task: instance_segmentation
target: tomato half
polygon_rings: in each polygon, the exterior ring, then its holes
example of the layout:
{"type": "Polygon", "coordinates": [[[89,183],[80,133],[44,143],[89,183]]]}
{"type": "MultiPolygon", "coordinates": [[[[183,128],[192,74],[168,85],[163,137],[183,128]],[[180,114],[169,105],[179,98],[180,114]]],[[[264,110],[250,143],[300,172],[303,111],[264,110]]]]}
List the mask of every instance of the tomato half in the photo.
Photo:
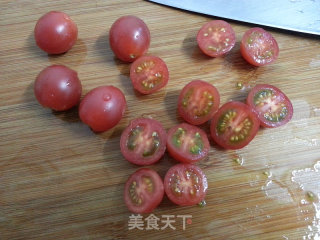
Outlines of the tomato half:
{"type": "Polygon", "coordinates": [[[179,96],[178,103],[178,112],[181,117],[186,121],[191,124],[195,125],[199,125],[204,123],[211,119],[216,111],[218,110],[220,102],[220,96],[218,90],[214,86],[207,82],[200,80],[194,80],[187,84],[182,90],[179,96]]]}
{"type": "Polygon", "coordinates": [[[150,43],[150,32],[147,26],[144,21],[139,18],[135,16],[123,16],[116,20],[111,27],[109,33],[109,38],[110,46],[115,55],[121,60],[127,62],[132,62],[139,57],[146,53],[149,47],[150,43]]]}
{"type": "Polygon", "coordinates": [[[132,64],[130,70],[130,78],[135,89],[143,94],[150,94],[155,92],[159,90],[164,87],[168,83],[169,77],[169,72],[167,66],[164,61],[160,58],[155,56],[142,56],[135,60],[132,64]]]}
{"type": "Polygon", "coordinates": [[[279,52],[279,48],[277,42],[272,35],[268,32],[261,28],[255,27],[257,28],[252,28],[245,32],[242,39],[240,46],[241,53],[244,59],[249,63],[255,66],[261,66],[272,63],[278,58],[279,52]]]}
{"type": "Polygon", "coordinates": [[[211,135],[213,139],[217,144],[226,149],[238,149],[242,148],[251,142],[251,141],[256,135],[260,125],[259,121],[252,109],[247,105],[243,103],[232,101],[234,102],[229,102],[223,105],[214,116],[211,122],[211,135]]]}
{"type": "Polygon", "coordinates": [[[83,122],[91,127],[93,131],[98,132],[106,131],[118,124],[122,117],[125,111],[126,107],[126,100],[124,95],[121,90],[113,86],[101,86],[94,89],[87,93],[81,102],[79,108],[79,114],[80,118],[83,122]]]}
{"type": "Polygon", "coordinates": [[[34,30],[34,34],[37,45],[44,51],[50,54],[60,54],[66,52],[71,49],[77,40],[78,32],[77,26],[73,20],[66,14],[62,12],[52,11],[44,15],[38,20],[34,30]]]}
{"type": "Polygon", "coordinates": [[[139,165],[149,165],[154,163],[158,161],[163,155],[166,149],[166,133],[161,123],[153,119],[143,118],[137,118],[139,119],[132,120],[123,132],[121,136],[120,142],[120,146],[122,154],[129,162],[139,165]]]}
{"type": "Polygon", "coordinates": [[[198,166],[191,164],[177,164],[169,169],[165,176],[164,181],[164,187],[166,194],[170,200],[174,203],[178,205],[185,206],[189,206],[197,204],[201,202],[205,197],[207,192],[208,184],[207,179],[204,173],[198,166]]]}
{"type": "Polygon", "coordinates": [[[293,107],[291,102],[287,96],[279,89],[274,86],[266,84],[258,84],[252,89],[248,95],[247,100],[247,104],[254,110],[258,117],[260,121],[261,126],[266,127],[278,127],[283,125],[290,121],[293,115],[293,107]]]}
{"type": "Polygon", "coordinates": [[[82,86],[77,74],[77,72],[65,66],[61,65],[52,65],[42,70],[38,75],[35,81],[34,88],[34,92],[36,97],[38,101],[42,106],[50,108],[57,111],[62,111],[67,110],[79,103],[82,91],[82,86]]]}
{"type": "Polygon", "coordinates": [[[199,31],[197,35],[197,41],[198,45],[202,52],[211,57],[218,57],[223,55],[229,52],[234,46],[236,41],[236,37],[235,33],[230,24],[222,20],[213,20],[203,25],[199,31]]]}
{"type": "Polygon", "coordinates": [[[126,205],[131,212],[138,213],[149,213],[160,204],[163,198],[164,194],[164,187],[163,182],[158,173],[151,169],[143,168],[138,170],[130,176],[125,185],[124,194],[124,200],[126,205]]]}
{"type": "Polygon", "coordinates": [[[168,131],[167,140],[167,147],[168,151],[172,157],[178,161],[186,163],[194,163],[203,159],[207,156],[209,152],[210,146],[206,133],[201,129],[195,126],[186,123],[182,123],[172,128],[168,131]]]}

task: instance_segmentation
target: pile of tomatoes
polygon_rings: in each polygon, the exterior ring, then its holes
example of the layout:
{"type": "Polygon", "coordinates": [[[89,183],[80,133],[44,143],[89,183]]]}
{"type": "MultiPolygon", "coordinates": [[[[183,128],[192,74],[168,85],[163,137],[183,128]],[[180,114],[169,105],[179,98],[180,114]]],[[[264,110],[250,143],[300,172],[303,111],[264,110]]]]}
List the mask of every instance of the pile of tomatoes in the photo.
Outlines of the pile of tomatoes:
{"type": "MultiPolygon", "coordinates": [[[[166,132],[161,123],[156,120],[147,118],[139,118],[132,120],[122,133],[120,141],[120,148],[125,159],[134,164],[142,166],[153,164],[160,160],[167,150],[172,157],[180,163],[170,168],[166,174],[164,180],[154,170],[147,168],[140,169],[131,175],[125,185],[124,200],[130,211],[137,213],[148,213],[160,204],[165,193],[172,202],[182,206],[198,204],[205,198],[208,186],[207,177],[195,163],[207,157],[210,149],[207,133],[197,126],[210,121],[210,133],[213,140],[220,146],[226,149],[236,149],[243,148],[252,141],[261,126],[266,127],[278,127],[288,122],[292,118],[293,108],[289,99],[282,91],[274,86],[263,84],[255,86],[248,95],[246,103],[232,101],[226,103],[220,107],[220,95],[218,90],[210,83],[200,80],[195,80],[188,83],[180,93],[177,105],[178,112],[185,122],[174,126],[166,132]]],[[[87,93],[81,101],[82,86],[77,74],[74,70],[62,65],[52,65],[41,71],[36,79],[34,87],[35,96],[41,105],[57,111],[67,110],[79,104],[79,115],[81,120],[88,125],[96,132],[106,131],[118,124],[124,114],[126,107],[126,99],[121,90],[113,86],[100,86],[87,93]]],[[[150,32],[146,24],[140,19],[134,16],[124,16],[115,21],[111,27],[109,34],[109,41],[112,51],[120,60],[131,63],[130,78],[135,89],[142,94],[151,94],[161,89],[167,85],[169,78],[169,73],[166,63],[159,57],[145,55],[150,45],[150,32]]],[[[50,54],[59,54],[70,50],[77,40],[77,25],[63,12],[49,12],[40,18],[36,24],[34,32],[37,45],[43,50],[50,54]]],[[[251,64],[257,66],[262,66],[273,62],[278,58],[279,49],[276,41],[271,34],[260,28],[252,28],[245,33],[241,41],[240,50],[243,58],[251,64]]],[[[225,55],[234,47],[236,40],[235,33],[230,24],[221,20],[213,20],[202,26],[197,35],[198,46],[203,53],[211,57],[219,57],[225,55]]]]}

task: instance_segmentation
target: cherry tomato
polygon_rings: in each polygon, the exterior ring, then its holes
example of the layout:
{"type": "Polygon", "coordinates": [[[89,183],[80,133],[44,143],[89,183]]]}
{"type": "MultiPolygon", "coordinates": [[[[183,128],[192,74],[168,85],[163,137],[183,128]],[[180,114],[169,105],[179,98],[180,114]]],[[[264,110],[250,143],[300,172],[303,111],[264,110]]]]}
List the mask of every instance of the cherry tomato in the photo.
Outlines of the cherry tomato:
{"type": "Polygon", "coordinates": [[[153,56],[141,56],[136,60],[132,63],[130,70],[130,77],[134,87],[136,90],[143,94],[150,94],[155,92],[164,87],[168,83],[169,77],[169,72],[166,64],[161,58],[153,56]]]}
{"type": "Polygon", "coordinates": [[[218,110],[220,102],[220,96],[218,90],[211,84],[204,81],[198,80],[194,80],[187,84],[182,90],[179,96],[178,103],[178,112],[181,117],[186,121],[191,124],[195,125],[199,125],[204,123],[211,119],[216,111],[218,110]]]}
{"type": "Polygon", "coordinates": [[[278,58],[279,52],[279,48],[277,42],[270,33],[261,28],[256,27],[246,31],[242,38],[240,46],[241,53],[244,59],[249,63],[255,66],[261,66],[272,63],[278,58]]]}
{"type": "Polygon", "coordinates": [[[177,205],[186,206],[194,205],[200,203],[205,198],[208,186],[207,179],[205,175],[201,169],[197,166],[192,164],[177,164],[169,169],[165,176],[164,181],[164,187],[166,194],[171,201],[177,205]]]}
{"type": "Polygon", "coordinates": [[[252,109],[247,105],[243,103],[239,102],[228,102],[222,106],[214,116],[211,122],[211,135],[213,139],[217,144],[226,149],[238,149],[242,148],[248,144],[255,136],[259,128],[260,123],[258,119],[252,109]]]}
{"type": "Polygon", "coordinates": [[[163,182],[159,175],[153,169],[143,168],[138,170],[130,176],[125,185],[124,193],[124,197],[125,203],[128,208],[131,212],[138,213],[148,213],[152,212],[154,208],[158,206],[162,200],[164,195],[164,187],[163,182]]]}
{"type": "Polygon", "coordinates": [[[83,122],[91,127],[93,131],[97,132],[101,132],[106,131],[114,127],[121,119],[125,111],[126,107],[126,100],[124,95],[121,90],[113,86],[100,86],[90,91],[83,99],[80,104],[79,110],[79,114],[80,118],[83,122]]]}
{"type": "Polygon", "coordinates": [[[266,127],[278,127],[283,125],[290,121],[292,117],[293,113],[293,107],[291,102],[287,96],[279,89],[274,86],[266,84],[259,84],[252,89],[248,95],[247,100],[247,104],[252,107],[252,108],[257,115],[260,121],[261,126],[266,127]]]}
{"type": "Polygon", "coordinates": [[[203,25],[199,31],[197,35],[197,40],[199,48],[207,55],[211,57],[218,57],[223,55],[229,52],[234,46],[236,41],[236,37],[235,33],[230,24],[222,20],[213,20],[203,25]]]}
{"type": "Polygon", "coordinates": [[[147,26],[144,21],[139,18],[135,16],[123,16],[116,20],[111,27],[109,34],[109,38],[110,46],[115,55],[121,60],[127,62],[132,62],[139,57],[145,54],[149,48],[150,42],[150,32],[147,26]]]}
{"type": "Polygon", "coordinates": [[[205,158],[208,154],[210,147],[207,135],[204,131],[197,127],[186,123],[182,123],[172,128],[168,131],[167,140],[167,147],[168,151],[172,157],[178,161],[186,163],[194,163],[205,158]]]}
{"type": "Polygon", "coordinates": [[[80,100],[82,90],[82,86],[77,74],[77,72],[65,66],[61,65],[53,65],[46,68],[40,72],[35,81],[34,88],[34,92],[36,97],[38,101],[42,106],[50,108],[57,111],[62,111],[67,110],[71,108],[77,104],[80,100]]]}
{"type": "Polygon", "coordinates": [[[152,119],[143,118],[139,118],[130,122],[130,123],[121,135],[120,144],[121,151],[124,157],[130,162],[139,165],[149,165],[154,163],[158,161],[163,155],[165,151],[166,147],[166,133],[161,123],[157,121],[152,119]]]}
{"type": "Polygon", "coordinates": [[[44,15],[38,20],[34,30],[34,34],[37,45],[44,51],[50,54],[60,54],[66,52],[72,48],[75,43],[77,39],[78,31],[77,26],[68,15],[62,12],[52,11],[44,15]]]}

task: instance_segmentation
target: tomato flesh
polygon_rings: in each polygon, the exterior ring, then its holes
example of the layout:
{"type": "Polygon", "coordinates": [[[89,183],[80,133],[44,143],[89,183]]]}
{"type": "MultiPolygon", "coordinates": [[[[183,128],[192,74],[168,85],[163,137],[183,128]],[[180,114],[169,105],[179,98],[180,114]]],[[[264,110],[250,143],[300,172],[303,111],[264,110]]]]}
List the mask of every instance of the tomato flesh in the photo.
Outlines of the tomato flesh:
{"type": "Polygon", "coordinates": [[[155,92],[167,85],[169,78],[169,72],[167,66],[164,61],[160,58],[155,56],[143,56],[135,60],[131,66],[130,71],[130,78],[135,89],[143,94],[150,94],[155,92]]]}
{"type": "Polygon", "coordinates": [[[116,57],[125,62],[132,62],[138,58],[146,53],[149,47],[150,43],[150,32],[147,26],[144,21],[139,18],[135,16],[123,16],[116,20],[111,27],[109,33],[109,38],[110,46],[116,57]]]}
{"type": "Polygon", "coordinates": [[[97,132],[101,132],[106,131],[116,126],[121,119],[125,111],[126,107],[126,100],[124,95],[121,90],[113,86],[101,86],[94,89],[87,93],[81,102],[79,108],[79,115],[81,120],[86,124],[90,126],[93,131],[97,132]]]}
{"type": "Polygon", "coordinates": [[[277,42],[272,35],[268,32],[261,28],[257,28],[248,29],[243,36],[240,46],[240,50],[243,57],[246,61],[255,66],[261,66],[272,63],[278,58],[279,52],[279,48],[277,42]]]}
{"type": "Polygon", "coordinates": [[[274,127],[278,127],[283,125],[290,121],[293,115],[293,107],[291,102],[287,96],[279,89],[274,86],[266,84],[258,84],[252,89],[248,95],[247,100],[247,104],[253,108],[258,117],[260,121],[261,126],[270,128],[274,127]]]}
{"type": "Polygon", "coordinates": [[[211,119],[216,111],[218,110],[220,102],[220,96],[218,90],[211,84],[204,81],[198,80],[194,80],[187,84],[182,90],[179,96],[178,103],[178,112],[181,117],[186,121],[191,124],[195,125],[199,125],[204,123],[211,119]]]}
{"type": "Polygon", "coordinates": [[[210,146],[206,133],[201,129],[195,126],[186,123],[182,123],[172,128],[168,132],[167,143],[167,147],[168,151],[172,157],[178,161],[185,163],[194,163],[203,159],[207,156],[209,152],[210,146]]]}
{"type": "Polygon", "coordinates": [[[189,206],[197,204],[201,202],[205,198],[208,186],[207,178],[203,172],[198,166],[191,164],[177,164],[169,169],[165,176],[164,182],[164,186],[166,194],[170,200],[174,203],[178,205],[185,206],[189,206]]]}
{"type": "Polygon", "coordinates": [[[124,193],[124,197],[125,203],[129,210],[134,213],[149,213],[153,211],[161,202],[164,194],[164,187],[163,182],[158,173],[151,169],[143,168],[138,170],[130,176],[125,185],[124,193]]]}
{"type": "Polygon", "coordinates": [[[34,88],[34,92],[36,97],[38,101],[42,106],[50,108],[57,111],[62,111],[67,110],[73,107],[79,103],[81,95],[82,90],[82,86],[77,74],[77,72],[65,66],[61,65],[53,65],[46,68],[39,73],[35,81],[34,88]]]}
{"type": "Polygon", "coordinates": [[[66,52],[71,49],[77,40],[78,32],[77,26],[73,20],[66,14],[62,12],[52,11],[44,15],[38,20],[34,30],[34,34],[37,45],[44,51],[50,54],[60,54],[66,52]]]}
{"type": "Polygon", "coordinates": [[[202,52],[211,57],[218,57],[223,55],[227,53],[234,47],[236,39],[235,33],[230,24],[222,20],[213,20],[203,25],[199,31],[197,35],[197,41],[198,45],[202,52]]]}
{"type": "Polygon", "coordinates": [[[166,149],[166,133],[160,122],[152,119],[143,118],[139,118],[130,122],[130,123],[121,135],[120,144],[121,151],[124,157],[130,162],[139,165],[149,165],[154,163],[158,161],[163,155],[166,149]]]}
{"type": "Polygon", "coordinates": [[[228,102],[221,107],[215,115],[212,120],[210,128],[212,137],[217,144],[226,149],[238,149],[242,148],[251,142],[251,141],[255,136],[259,128],[260,123],[258,119],[255,114],[250,107],[243,103],[239,102],[228,102]]]}

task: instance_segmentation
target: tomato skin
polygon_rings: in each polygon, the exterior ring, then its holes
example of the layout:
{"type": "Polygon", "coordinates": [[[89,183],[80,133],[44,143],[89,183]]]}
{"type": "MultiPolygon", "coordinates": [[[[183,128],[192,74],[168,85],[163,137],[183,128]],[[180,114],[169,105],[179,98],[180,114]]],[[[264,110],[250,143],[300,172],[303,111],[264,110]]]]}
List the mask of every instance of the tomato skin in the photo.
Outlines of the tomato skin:
{"type": "Polygon", "coordinates": [[[220,95],[217,89],[211,84],[207,82],[200,80],[193,80],[184,87],[180,93],[178,101],[178,112],[181,117],[187,122],[193,125],[199,125],[204,123],[211,119],[215,113],[218,109],[220,104],[220,95]]]}
{"type": "Polygon", "coordinates": [[[109,38],[110,46],[116,57],[125,62],[132,62],[139,57],[146,53],[150,45],[150,32],[147,26],[144,21],[139,18],[135,16],[123,16],[116,20],[111,27],[109,33],[109,38]]]}
{"type": "Polygon", "coordinates": [[[129,177],[125,185],[124,192],[124,200],[126,205],[131,212],[136,213],[149,213],[153,211],[161,202],[163,198],[164,194],[164,187],[163,182],[158,173],[151,169],[147,168],[143,168],[138,170],[129,177]],[[148,191],[151,182],[152,192],[148,191]],[[136,190],[138,187],[140,195],[139,195],[136,190]],[[142,200],[140,205],[138,202],[140,197],[141,201],[142,200]],[[151,181],[149,182],[146,181],[147,177],[151,181]],[[135,180],[136,184],[134,186],[133,183],[135,180]]]}
{"type": "Polygon", "coordinates": [[[35,81],[34,88],[34,93],[38,101],[42,106],[50,108],[57,111],[62,111],[67,110],[73,107],[79,103],[81,95],[82,90],[82,86],[77,74],[77,72],[65,66],[61,65],[52,65],[42,70],[38,75],[35,81]]]}
{"type": "Polygon", "coordinates": [[[39,48],[46,52],[50,54],[59,54],[64,53],[71,49],[77,40],[78,32],[77,26],[73,20],[66,14],[62,12],[52,11],[44,15],[38,20],[34,30],[34,34],[36,42],[39,48]]]}
{"type": "Polygon", "coordinates": [[[197,35],[197,41],[198,45],[202,52],[211,57],[219,57],[224,55],[230,51],[234,46],[236,41],[236,37],[235,33],[230,24],[222,20],[214,20],[209,22],[208,22],[202,26],[197,35]]]}
{"type": "Polygon", "coordinates": [[[279,53],[279,49],[278,44],[274,37],[268,32],[261,28],[256,27],[250,29],[245,32],[242,38],[240,46],[240,50],[243,57],[247,62],[255,66],[263,66],[274,62],[278,57],[279,53]]]}
{"type": "Polygon", "coordinates": [[[197,204],[201,202],[205,197],[207,192],[208,186],[207,179],[204,173],[198,166],[191,164],[181,164],[183,163],[172,166],[168,171],[165,176],[164,181],[164,187],[166,194],[171,201],[176,204],[182,206],[189,206],[197,204]]]}
{"type": "Polygon", "coordinates": [[[154,56],[142,56],[135,60],[132,64],[130,70],[130,78],[135,89],[143,94],[150,94],[155,92],[166,86],[168,82],[169,78],[169,72],[166,64],[161,58],[154,56]]]}
{"type": "Polygon", "coordinates": [[[106,131],[116,126],[121,119],[125,111],[126,107],[126,100],[124,95],[121,90],[113,86],[101,86],[91,90],[91,91],[87,93],[81,102],[79,108],[79,114],[80,118],[83,122],[91,127],[93,131],[97,132],[101,132],[106,131]]]}
{"type": "Polygon", "coordinates": [[[161,157],[163,156],[166,149],[166,133],[161,123],[153,119],[143,118],[138,118],[131,121],[130,123],[122,133],[120,141],[120,148],[123,155],[128,161],[134,164],[139,165],[150,165],[160,160],[161,157]],[[145,147],[142,150],[141,147],[145,147]],[[151,146],[148,145],[149,142],[151,146]]]}
{"type": "Polygon", "coordinates": [[[281,90],[274,86],[266,84],[257,84],[249,93],[247,99],[247,103],[253,110],[257,115],[260,121],[260,125],[267,128],[272,128],[281,126],[289,122],[293,115],[293,107],[291,102],[289,99],[281,90]],[[277,114],[280,106],[281,110],[279,114],[276,119],[272,119],[272,117],[269,113],[277,114]],[[270,93],[272,96],[271,98],[265,95],[270,93]],[[268,111],[263,110],[262,108],[266,108],[268,106],[268,111]],[[260,103],[264,105],[261,107],[259,105],[260,103]],[[283,107],[278,104],[284,105],[283,107]],[[257,103],[254,102],[257,101],[257,103]]]}
{"type": "Polygon", "coordinates": [[[232,101],[223,105],[217,112],[212,119],[210,129],[212,138],[217,144],[226,149],[239,149],[244,147],[250,143],[257,133],[259,129],[260,123],[256,115],[253,111],[251,107],[241,102],[232,101]],[[234,136],[238,137],[235,140],[234,136]]]}
{"type": "Polygon", "coordinates": [[[174,159],[183,163],[194,163],[206,158],[210,150],[210,146],[207,135],[203,130],[195,126],[185,123],[183,123],[173,127],[168,131],[167,138],[167,149],[170,154],[174,159]],[[183,131],[184,136],[181,136],[178,140],[176,138],[177,134],[183,133],[181,132],[183,131]],[[195,142],[197,144],[190,146],[191,142],[195,142]],[[180,144],[176,144],[177,141],[181,142],[180,144]],[[195,146],[198,148],[191,148],[195,146]]]}

